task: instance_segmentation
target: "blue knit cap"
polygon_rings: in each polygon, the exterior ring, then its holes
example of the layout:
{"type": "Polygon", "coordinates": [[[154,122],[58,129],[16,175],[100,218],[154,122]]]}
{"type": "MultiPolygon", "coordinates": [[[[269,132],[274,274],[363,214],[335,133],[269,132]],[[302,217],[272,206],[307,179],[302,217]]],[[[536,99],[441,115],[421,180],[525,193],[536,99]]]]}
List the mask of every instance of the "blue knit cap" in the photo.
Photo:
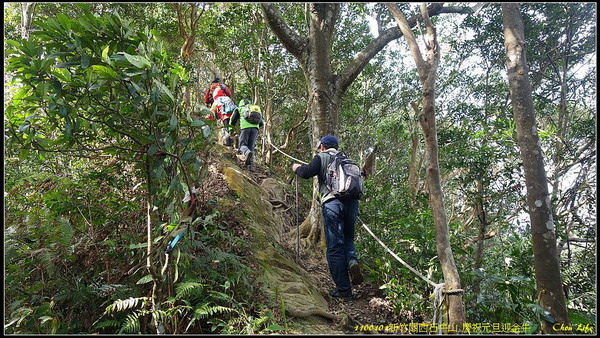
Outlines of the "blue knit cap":
{"type": "Polygon", "coordinates": [[[324,135],[320,140],[318,147],[322,144],[328,145],[328,146],[337,148],[338,146],[338,139],[333,135],[324,135]]]}

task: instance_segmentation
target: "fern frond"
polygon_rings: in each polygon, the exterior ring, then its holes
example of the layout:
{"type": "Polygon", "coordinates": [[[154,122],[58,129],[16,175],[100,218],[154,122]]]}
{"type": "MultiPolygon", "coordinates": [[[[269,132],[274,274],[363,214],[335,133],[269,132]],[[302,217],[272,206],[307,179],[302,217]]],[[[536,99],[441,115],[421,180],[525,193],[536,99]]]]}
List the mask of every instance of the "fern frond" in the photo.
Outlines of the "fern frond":
{"type": "Polygon", "coordinates": [[[179,298],[188,298],[192,295],[198,292],[202,292],[203,289],[206,285],[196,281],[185,281],[187,282],[182,282],[177,285],[176,290],[176,297],[179,298]]]}
{"type": "Polygon", "coordinates": [[[158,323],[169,321],[171,320],[173,316],[166,311],[162,310],[152,310],[151,313],[153,320],[158,323]]]}
{"type": "Polygon", "coordinates": [[[117,300],[112,304],[107,307],[105,312],[109,313],[110,312],[115,311],[117,312],[126,310],[132,308],[137,307],[140,301],[142,306],[148,303],[148,297],[140,297],[136,298],[130,297],[130,298],[123,300],[119,299],[117,300]]]}
{"type": "Polygon", "coordinates": [[[232,301],[232,297],[229,295],[225,293],[217,291],[211,290],[210,289],[209,293],[214,299],[228,302],[232,301]]]}
{"type": "Polygon", "coordinates": [[[120,333],[140,333],[140,324],[138,318],[140,314],[136,312],[135,312],[128,315],[127,316],[119,332],[120,333]]]}
{"type": "Polygon", "coordinates": [[[113,320],[109,319],[110,320],[107,320],[100,322],[93,327],[96,329],[106,328],[109,327],[116,328],[120,326],[121,324],[121,322],[117,320],[113,320]]]}
{"type": "Polygon", "coordinates": [[[237,312],[232,308],[221,306],[215,305],[217,306],[210,306],[209,303],[202,303],[196,307],[195,312],[194,310],[193,318],[200,319],[210,318],[216,314],[237,312]]]}

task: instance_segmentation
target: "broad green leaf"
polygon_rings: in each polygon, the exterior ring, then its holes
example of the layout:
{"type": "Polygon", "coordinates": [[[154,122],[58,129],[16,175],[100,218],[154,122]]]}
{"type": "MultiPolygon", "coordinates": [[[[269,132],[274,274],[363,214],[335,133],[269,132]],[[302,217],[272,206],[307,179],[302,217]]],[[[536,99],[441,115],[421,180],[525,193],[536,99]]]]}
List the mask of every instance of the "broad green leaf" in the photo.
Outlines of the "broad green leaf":
{"type": "Polygon", "coordinates": [[[102,60],[110,64],[110,59],[108,55],[110,47],[108,44],[102,51],[102,60]]]}
{"type": "Polygon", "coordinates": [[[169,123],[169,131],[173,131],[176,130],[177,126],[177,122],[178,122],[177,118],[175,114],[172,114],[169,123]]]}
{"type": "Polygon", "coordinates": [[[174,177],[171,181],[168,189],[171,191],[177,191],[181,186],[180,187],[180,182],[178,178],[176,177],[174,177]]]}
{"type": "Polygon", "coordinates": [[[39,98],[43,98],[45,95],[49,87],[49,84],[47,83],[40,83],[36,88],[36,94],[39,98]]]}
{"type": "Polygon", "coordinates": [[[195,161],[193,169],[194,171],[198,171],[202,165],[203,162],[196,157],[196,161],[195,161]]]}
{"type": "Polygon", "coordinates": [[[71,21],[68,17],[61,13],[60,13],[56,15],[56,18],[61,25],[67,30],[70,30],[71,28],[71,21]]]}
{"type": "Polygon", "coordinates": [[[21,43],[17,41],[13,40],[6,40],[6,43],[20,49],[21,47],[21,43]]]}
{"type": "Polygon", "coordinates": [[[204,125],[204,121],[203,120],[198,118],[194,118],[194,119],[190,125],[193,127],[203,126],[204,125]]]}
{"type": "Polygon", "coordinates": [[[110,79],[118,79],[118,74],[112,69],[108,67],[101,65],[92,65],[92,69],[99,75],[102,77],[110,79]]]}
{"type": "Polygon", "coordinates": [[[145,284],[152,281],[153,279],[152,275],[150,274],[147,275],[139,279],[139,280],[135,283],[139,285],[141,284],[145,284]]]}
{"type": "Polygon", "coordinates": [[[83,54],[81,58],[81,65],[84,70],[90,66],[90,59],[89,55],[85,54],[83,54]]]}
{"type": "Polygon", "coordinates": [[[170,151],[172,146],[174,142],[174,140],[170,137],[166,137],[164,142],[164,146],[167,151],[170,151]]]}
{"type": "Polygon", "coordinates": [[[203,135],[206,139],[207,138],[211,135],[211,129],[209,127],[205,125],[206,126],[202,126],[203,135]]]}
{"type": "Polygon", "coordinates": [[[164,84],[159,81],[155,79],[154,78],[154,82],[156,86],[161,90],[159,91],[166,93],[171,100],[174,101],[176,101],[175,100],[171,92],[164,84]]]}
{"type": "Polygon", "coordinates": [[[265,331],[286,331],[286,329],[278,324],[273,324],[266,328],[265,327],[265,331]]]}
{"type": "Polygon", "coordinates": [[[147,153],[148,156],[151,156],[158,152],[159,148],[157,145],[151,145],[148,150],[147,153]]]}
{"type": "Polygon", "coordinates": [[[138,68],[143,68],[143,63],[140,61],[138,56],[128,54],[124,52],[122,53],[129,62],[133,65],[138,68]]]}
{"type": "Polygon", "coordinates": [[[193,151],[189,151],[184,153],[181,158],[183,162],[187,162],[194,158],[195,156],[195,152],[193,151]]]}
{"type": "Polygon", "coordinates": [[[132,81],[131,83],[130,81],[130,84],[134,89],[137,93],[141,95],[141,94],[145,92],[144,91],[137,83],[132,81]]]}
{"type": "Polygon", "coordinates": [[[30,87],[23,87],[13,96],[13,100],[20,100],[26,97],[30,94],[30,87]]]}
{"type": "Polygon", "coordinates": [[[76,66],[80,66],[81,64],[81,62],[64,62],[56,64],[57,69],[58,68],[68,68],[76,66]]]}
{"type": "Polygon", "coordinates": [[[83,28],[91,32],[95,32],[94,27],[92,24],[91,25],[87,18],[83,17],[81,19],[80,17],[78,21],[81,26],[83,26],[83,28]]]}

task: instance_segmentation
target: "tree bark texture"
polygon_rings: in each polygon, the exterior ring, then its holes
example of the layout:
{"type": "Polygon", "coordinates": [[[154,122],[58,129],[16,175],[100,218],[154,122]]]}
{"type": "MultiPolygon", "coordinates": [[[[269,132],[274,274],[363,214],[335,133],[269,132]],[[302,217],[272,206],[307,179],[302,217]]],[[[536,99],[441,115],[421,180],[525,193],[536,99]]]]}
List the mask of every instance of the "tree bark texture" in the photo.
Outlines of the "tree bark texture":
{"type": "MultiPolygon", "coordinates": [[[[528,70],[524,34],[524,26],[519,9],[519,3],[502,4],[505,45],[507,64],[508,79],[515,123],[517,127],[518,144],[521,152],[527,190],[527,203],[531,222],[534,258],[535,274],[539,305],[550,312],[551,316],[559,323],[569,325],[557,253],[555,226],[552,215],[551,201],[548,188],[543,156],[536,125],[531,85],[528,76],[528,70]]],[[[544,333],[555,333],[552,323],[544,321],[542,327],[544,333]]]]}
{"type": "MultiPolygon", "coordinates": [[[[419,174],[421,167],[422,161],[425,155],[423,154],[419,156],[420,143],[421,139],[418,130],[418,122],[415,122],[415,127],[411,127],[411,148],[408,179],[409,184],[409,188],[410,206],[414,206],[414,201],[417,195],[419,188],[419,174]]],[[[422,113],[416,101],[411,103],[411,105],[416,115],[416,116],[420,116],[422,113]]]]}
{"type": "MultiPolygon", "coordinates": [[[[180,37],[184,40],[184,42],[180,50],[180,57],[186,62],[190,62],[194,52],[196,33],[199,20],[204,12],[204,8],[199,14],[198,9],[196,4],[190,4],[188,9],[184,9],[181,4],[174,4],[178,18],[178,25],[180,37]],[[189,20],[188,21],[187,13],[189,9],[189,20]]],[[[184,90],[184,103],[185,107],[191,107],[191,87],[186,86],[184,90]]]]}
{"type": "Polygon", "coordinates": [[[30,35],[34,12],[35,7],[36,3],[32,3],[28,2],[29,3],[21,3],[21,38],[28,40],[30,35]]]}
{"type": "Polygon", "coordinates": [[[459,329],[465,321],[463,297],[460,279],[451,248],[449,238],[448,222],[443,199],[443,192],[441,182],[438,158],[438,148],[435,115],[435,84],[440,54],[436,31],[432,24],[425,3],[421,7],[421,12],[427,31],[427,59],[423,58],[415,37],[406,18],[394,3],[385,3],[406,38],[416,65],[419,76],[423,86],[423,114],[419,120],[424,133],[428,162],[426,170],[426,176],[429,188],[429,200],[433,215],[436,232],[437,251],[445,281],[445,290],[448,294],[448,323],[459,329]]]}

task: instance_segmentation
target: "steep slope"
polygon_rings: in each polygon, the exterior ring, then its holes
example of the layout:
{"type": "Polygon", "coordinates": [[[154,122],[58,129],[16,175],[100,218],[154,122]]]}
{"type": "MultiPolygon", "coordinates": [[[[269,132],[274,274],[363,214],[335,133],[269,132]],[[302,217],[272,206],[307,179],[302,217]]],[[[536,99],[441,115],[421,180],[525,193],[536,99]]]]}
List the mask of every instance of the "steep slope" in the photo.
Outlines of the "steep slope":
{"type": "Polygon", "coordinates": [[[285,229],[292,222],[286,197],[288,187],[285,183],[241,169],[238,162],[229,149],[217,145],[212,149],[213,157],[219,160],[213,162],[210,170],[212,174],[222,178],[232,193],[224,195],[219,203],[222,213],[227,213],[248,230],[250,245],[252,253],[250,260],[255,263],[257,281],[269,299],[270,305],[275,309],[284,310],[287,317],[290,330],[300,333],[327,334],[343,333],[342,326],[348,321],[344,317],[329,312],[329,305],[312,276],[295,261],[295,253],[285,247],[286,237],[285,229]]]}

